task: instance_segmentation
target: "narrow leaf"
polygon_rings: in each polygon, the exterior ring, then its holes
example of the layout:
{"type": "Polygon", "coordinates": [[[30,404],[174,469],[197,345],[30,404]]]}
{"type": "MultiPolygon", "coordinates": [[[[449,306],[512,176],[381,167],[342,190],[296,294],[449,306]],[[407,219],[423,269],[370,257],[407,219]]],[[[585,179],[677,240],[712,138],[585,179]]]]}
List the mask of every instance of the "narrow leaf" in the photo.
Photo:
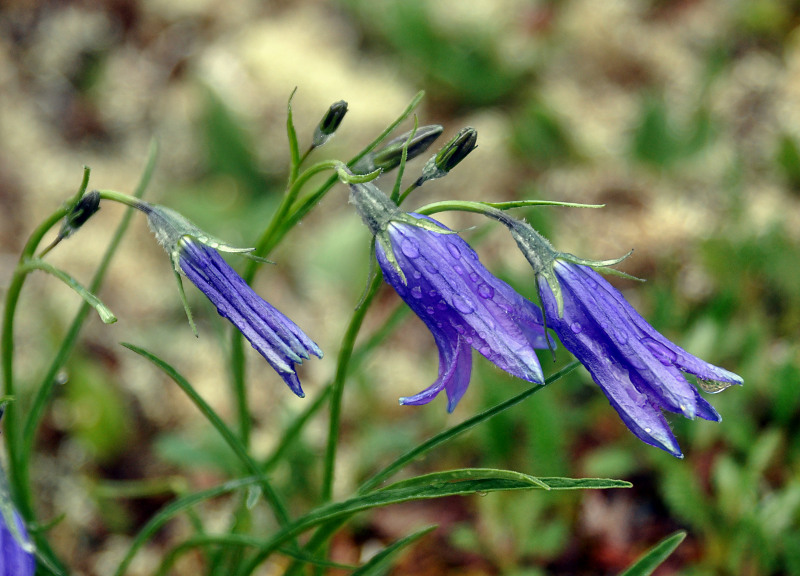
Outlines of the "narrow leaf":
{"type": "Polygon", "coordinates": [[[171,366],[156,356],[132,344],[121,343],[127,348],[149,360],[171,378],[186,394],[220,434],[233,451],[240,459],[248,471],[259,478],[259,484],[279,523],[285,525],[288,521],[288,514],[283,503],[266,478],[258,465],[250,455],[246,447],[217,414],[194,389],[188,381],[171,366]]]}
{"type": "Polygon", "coordinates": [[[685,538],[687,534],[685,531],[678,531],[660,541],[646,552],[631,566],[619,576],[648,576],[653,573],[655,569],[665,561],[685,538]]]}
{"type": "Polygon", "coordinates": [[[357,570],[353,572],[351,576],[381,576],[390,566],[390,564],[401,551],[434,530],[438,526],[434,525],[420,530],[409,535],[393,543],[382,550],[374,556],[357,570]]]}
{"type": "Polygon", "coordinates": [[[118,320],[106,305],[96,296],[67,273],[47,262],[38,258],[34,258],[27,261],[21,268],[24,270],[33,270],[37,269],[49,273],[63,282],[80,296],[87,303],[94,308],[104,323],[108,324],[116,322],[118,320]]]}

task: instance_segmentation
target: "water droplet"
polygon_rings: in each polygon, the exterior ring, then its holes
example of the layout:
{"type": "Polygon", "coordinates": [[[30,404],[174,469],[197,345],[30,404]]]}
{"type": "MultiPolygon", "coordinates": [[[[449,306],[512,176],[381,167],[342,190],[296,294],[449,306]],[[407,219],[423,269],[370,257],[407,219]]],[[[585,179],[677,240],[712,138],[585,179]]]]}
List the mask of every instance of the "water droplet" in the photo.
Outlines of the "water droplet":
{"type": "Polygon", "coordinates": [[[481,497],[484,497],[488,495],[488,492],[484,491],[477,491],[476,494],[481,497]]]}
{"type": "Polygon", "coordinates": [[[573,333],[578,334],[582,331],[582,327],[580,323],[578,322],[573,322],[570,327],[573,332],[573,333]]]}
{"type": "Polygon", "coordinates": [[[414,298],[418,299],[422,298],[422,291],[420,286],[414,286],[411,290],[411,294],[414,298]]]}
{"type": "Polygon", "coordinates": [[[427,306],[429,307],[426,307],[426,311],[429,315],[433,315],[435,313],[435,309],[431,306],[427,306]]]}
{"type": "Polygon", "coordinates": [[[474,312],[474,306],[463,296],[459,294],[455,294],[453,297],[453,305],[457,310],[463,314],[469,314],[474,312]]]}
{"type": "Polygon", "coordinates": [[[408,238],[404,238],[400,243],[400,247],[403,254],[410,258],[417,258],[419,255],[419,246],[415,239],[408,238]]]}
{"type": "Polygon", "coordinates": [[[456,245],[451,243],[447,243],[447,246],[448,250],[453,258],[458,259],[461,257],[461,253],[459,249],[456,245]]]}
{"type": "Polygon", "coordinates": [[[492,352],[491,348],[487,345],[485,345],[480,348],[479,352],[483,355],[488,358],[492,352]]]}
{"type": "Polygon", "coordinates": [[[722,391],[726,389],[732,385],[732,384],[728,382],[724,382],[713,380],[708,380],[698,379],[698,384],[701,388],[703,390],[708,393],[717,393],[722,391]]]}
{"type": "Polygon", "coordinates": [[[652,429],[649,427],[645,427],[644,429],[645,433],[650,434],[652,433],[652,429]]]}
{"type": "Polygon", "coordinates": [[[473,340],[474,339],[470,336],[465,336],[465,340],[468,344],[472,344],[473,340]]]}
{"type": "Polygon", "coordinates": [[[453,269],[458,275],[464,275],[464,271],[462,267],[458,265],[455,265],[454,264],[453,269]]]}
{"type": "Polygon", "coordinates": [[[433,289],[429,290],[428,294],[431,298],[435,298],[439,295],[437,291],[433,289]]]}
{"type": "Polygon", "coordinates": [[[640,393],[636,395],[635,401],[637,406],[641,408],[645,407],[647,403],[647,396],[644,394],[640,393]]]}
{"type": "Polygon", "coordinates": [[[415,270],[413,273],[413,278],[416,279],[420,279],[422,275],[420,272],[415,270]]]}
{"type": "Polygon", "coordinates": [[[66,370],[60,370],[55,377],[54,382],[57,385],[65,385],[68,381],[69,378],[66,370]]]}
{"type": "Polygon", "coordinates": [[[442,322],[437,322],[437,327],[442,328],[443,325],[442,322]]]}
{"type": "Polygon", "coordinates": [[[651,352],[658,361],[667,366],[673,365],[677,358],[677,354],[662,344],[651,338],[647,337],[640,340],[651,352]]]}
{"type": "Polygon", "coordinates": [[[612,333],[619,344],[623,345],[627,344],[628,340],[628,336],[627,332],[619,330],[614,330],[612,333]]]}
{"type": "Polygon", "coordinates": [[[437,265],[430,261],[426,261],[425,263],[425,267],[428,273],[433,274],[438,274],[439,270],[437,266],[437,265]]]}
{"type": "Polygon", "coordinates": [[[445,310],[449,307],[448,306],[445,300],[441,299],[437,302],[437,308],[441,310],[445,310]]]}
{"type": "Polygon", "coordinates": [[[477,283],[480,279],[480,277],[476,272],[472,272],[469,276],[472,281],[477,283]]]}
{"type": "Polygon", "coordinates": [[[481,284],[477,290],[479,296],[485,299],[491,299],[494,295],[495,291],[493,287],[487,284],[481,284]]]}

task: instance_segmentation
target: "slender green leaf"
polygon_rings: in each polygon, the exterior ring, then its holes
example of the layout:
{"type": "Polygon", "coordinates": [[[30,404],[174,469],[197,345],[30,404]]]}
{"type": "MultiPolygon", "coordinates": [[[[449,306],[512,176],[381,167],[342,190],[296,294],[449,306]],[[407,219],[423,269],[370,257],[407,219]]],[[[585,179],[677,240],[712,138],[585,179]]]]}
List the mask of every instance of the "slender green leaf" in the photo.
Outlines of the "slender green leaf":
{"type": "Polygon", "coordinates": [[[227,482],[211,488],[186,495],[170,503],[160,510],[140,531],[134,539],[128,551],[115,572],[115,576],[122,576],[127,570],[131,562],[138,551],[163,525],[179,513],[187,511],[197,504],[210,499],[253,485],[261,480],[257,477],[246,477],[227,482]]]}
{"type": "MultiPolygon", "coordinates": [[[[260,548],[264,542],[263,538],[258,538],[243,534],[206,534],[192,537],[171,549],[162,561],[156,576],[165,576],[170,573],[170,570],[181,555],[196,548],[222,547],[227,548],[260,548]]],[[[305,563],[328,568],[333,568],[350,571],[356,570],[356,566],[322,560],[295,550],[280,548],[279,552],[289,557],[305,563]]]]}
{"type": "Polygon", "coordinates": [[[244,570],[244,574],[251,574],[260,563],[286,541],[316,526],[338,518],[347,517],[355,513],[379,507],[411,501],[431,499],[460,495],[483,494],[500,491],[542,489],[538,480],[544,483],[552,490],[620,488],[631,487],[630,483],[619,480],[592,479],[548,478],[533,479],[510,471],[504,478],[501,471],[489,470],[486,475],[466,478],[460,481],[451,481],[417,484],[412,480],[372,492],[356,496],[350,499],[321,506],[285,526],[272,537],[269,542],[244,570]]]}
{"type": "Polygon", "coordinates": [[[631,566],[623,572],[620,576],[647,576],[653,573],[654,570],[665,561],[685,538],[687,534],[685,531],[678,531],[662,540],[646,552],[631,566]]]}
{"type": "Polygon", "coordinates": [[[507,470],[495,469],[467,468],[432,473],[418,476],[397,482],[383,488],[383,490],[418,486],[435,485],[445,483],[462,481],[467,479],[482,478],[508,479],[531,483],[531,487],[535,486],[545,490],[550,490],[549,486],[537,478],[519,472],[507,470]]]}
{"type": "Polygon", "coordinates": [[[434,530],[438,526],[434,525],[420,530],[409,535],[393,543],[382,550],[374,556],[357,570],[353,572],[351,576],[381,576],[390,568],[390,564],[401,551],[434,530]]]}
{"type": "Polygon", "coordinates": [[[231,430],[217,414],[194,389],[189,382],[170,365],[151,353],[130,343],[122,343],[123,346],[144,357],[158,367],[174,381],[187,395],[220,434],[249,471],[259,478],[259,484],[272,508],[279,523],[284,524],[288,523],[288,515],[285,506],[264,475],[258,465],[250,455],[247,449],[242,442],[231,430]]]}
{"type": "Polygon", "coordinates": [[[80,296],[88,304],[95,309],[103,322],[107,324],[114,323],[118,320],[108,307],[95,295],[81,284],[69,274],[45,261],[38,258],[33,258],[20,267],[23,271],[36,270],[40,270],[50,274],[63,282],[80,296]]]}

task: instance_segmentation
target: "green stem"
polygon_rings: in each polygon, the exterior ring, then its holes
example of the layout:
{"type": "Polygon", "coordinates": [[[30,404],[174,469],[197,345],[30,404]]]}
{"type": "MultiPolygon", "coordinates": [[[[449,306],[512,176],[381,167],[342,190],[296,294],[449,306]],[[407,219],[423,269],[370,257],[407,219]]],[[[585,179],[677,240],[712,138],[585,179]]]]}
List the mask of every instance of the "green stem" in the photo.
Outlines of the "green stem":
{"type": "MultiPolygon", "coordinates": [[[[2,340],[0,340],[0,358],[2,362],[3,388],[3,395],[14,397],[16,392],[13,371],[14,338],[13,336],[15,315],[21,292],[28,274],[34,270],[25,264],[32,258],[44,236],[66,216],[69,209],[65,206],[52,214],[35,229],[24,246],[18,264],[13,273],[6,294],[2,328],[2,340]]],[[[5,440],[9,455],[9,480],[16,504],[22,517],[29,521],[33,518],[32,497],[26,468],[22,465],[24,458],[21,452],[21,434],[19,401],[16,399],[6,405],[5,416],[5,440]]],[[[85,175],[84,184],[89,179],[85,175]]]]}
{"type": "Polygon", "coordinates": [[[378,290],[382,279],[382,274],[376,273],[372,280],[361,305],[354,313],[343,338],[337,361],[336,373],[332,388],[330,406],[329,427],[323,474],[322,495],[323,502],[329,502],[332,497],[335,469],[336,454],[339,435],[342,397],[350,360],[353,355],[355,342],[370,304],[378,290]]]}
{"type": "MultiPolygon", "coordinates": [[[[89,312],[90,308],[88,304],[83,304],[79,309],[75,316],[59,349],[38,389],[26,421],[24,431],[24,446],[23,455],[27,456],[32,450],[35,434],[45,410],[47,402],[57,379],[56,375],[66,362],[76,342],[80,330],[89,312]]],[[[93,293],[98,292],[113,257],[129,225],[133,212],[129,209],[123,216],[89,286],[89,291],[93,293]]],[[[158,149],[157,143],[153,142],[149,148],[144,170],[134,193],[134,198],[142,197],[148,186],[154,170],[158,149]]]]}

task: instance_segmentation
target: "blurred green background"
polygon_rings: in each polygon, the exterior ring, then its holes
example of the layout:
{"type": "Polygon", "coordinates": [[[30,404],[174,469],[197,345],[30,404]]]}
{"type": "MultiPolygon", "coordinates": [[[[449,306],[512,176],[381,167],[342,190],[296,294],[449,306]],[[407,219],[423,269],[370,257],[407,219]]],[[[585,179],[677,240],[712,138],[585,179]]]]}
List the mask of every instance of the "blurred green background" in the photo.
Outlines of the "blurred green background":
{"type": "MultiPolygon", "coordinates": [[[[607,204],[601,211],[540,208],[522,213],[560,249],[597,260],[635,251],[622,269],[649,282],[613,281],[654,326],[690,352],[744,376],[745,384],[709,398],[724,418],[721,424],[670,418],[686,458],[680,462],[632,437],[582,369],[414,466],[417,472],[463,466],[504,467],[539,476],[607,476],[631,480],[633,489],[573,494],[515,493],[400,506],[357,517],[333,542],[334,558],[353,563],[415,528],[434,522],[441,526],[405,555],[393,574],[616,574],[656,541],[681,527],[690,535],[657,575],[800,575],[800,344],[800,1],[708,1],[342,0],[338,1],[104,0],[93,2],[4,1],[0,9],[0,286],[5,286],[23,242],[34,226],[78,189],[83,164],[93,168],[91,186],[130,192],[137,182],[151,137],[162,144],[156,176],[146,198],[176,208],[213,234],[239,245],[251,245],[276,206],[287,174],[286,101],[295,86],[294,115],[302,147],[328,105],[343,98],[351,109],[335,138],[314,156],[347,159],[395,118],[420,88],[426,90],[419,121],[445,125],[445,139],[467,124],[479,130],[478,149],[446,179],[428,184],[409,198],[409,207],[444,198],[499,200],[535,198],[607,204]]],[[[181,486],[204,487],[226,478],[237,465],[195,409],[164,376],[116,343],[130,341],[154,351],[183,372],[221,414],[233,418],[227,371],[228,328],[198,291],[187,287],[201,337],[191,337],[167,260],[137,217],[100,295],[120,320],[112,327],[89,321],[40,434],[33,470],[42,518],[67,517],[51,531],[55,548],[81,574],[107,574],[120,559],[137,528],[181,486]],[[107,481],[166,479],[164,490],[146,498],[110,498],[107,481]]],[[[397,397],[418,392],[435,378],[438,359],[423,324],[409,316],[391,339],[348,381],[336,492],[345,496],[364,476],[424,439],[522,390],[525,384],[507,377],[477,355],[471,389],[452,416],[441,399],[419,408],[397,406],[397,397]]],[[[305,365],[300,376],[311,398],[331,376],[340,339],[368,274],[368,237],[340,186],[290,235],[255,282],[258,291],[307,331],[327,353],[305,365]]],[[[40,376],[79,304],[75,295],[46,277],[32,277],[18,314],[17,363],[23,384],[40,376]]],[[[310,400],[300,400],[248,349],[255,452],[267,453],[284,427],[310,400]]],[[[505,233],[473,216],[448,214],[442,220],[473,238],[487,267],[533,298],[533,276],[505,233]]],[[[299,447],[275,468],[274,481],[300,511],[317,499],[326,422],[321,418],[310,426],[299,447]]],[[[106,204],[98,215],[48,257],[86,284],[123,210],[106,204]]],[[[186,537],[189,527],[176,522],[140,554],[131,574],[151,574],[165,548],[186,537]]],[[[375,330],[400,301],[387,287],[366,320],[366,335],[375,330]]],[[[223,526],[231,505],[219,501],[203,510],[223,526]]],[[[189,556],[175,568],[178,574],[198,573],[200,558],[189,556]]],[[[555,367],[542,355],[546,375],[569,360],[562,349],[555,367]]],[[[412,179],[422,167],[418,161],[407,168],[412,179]]]]}

